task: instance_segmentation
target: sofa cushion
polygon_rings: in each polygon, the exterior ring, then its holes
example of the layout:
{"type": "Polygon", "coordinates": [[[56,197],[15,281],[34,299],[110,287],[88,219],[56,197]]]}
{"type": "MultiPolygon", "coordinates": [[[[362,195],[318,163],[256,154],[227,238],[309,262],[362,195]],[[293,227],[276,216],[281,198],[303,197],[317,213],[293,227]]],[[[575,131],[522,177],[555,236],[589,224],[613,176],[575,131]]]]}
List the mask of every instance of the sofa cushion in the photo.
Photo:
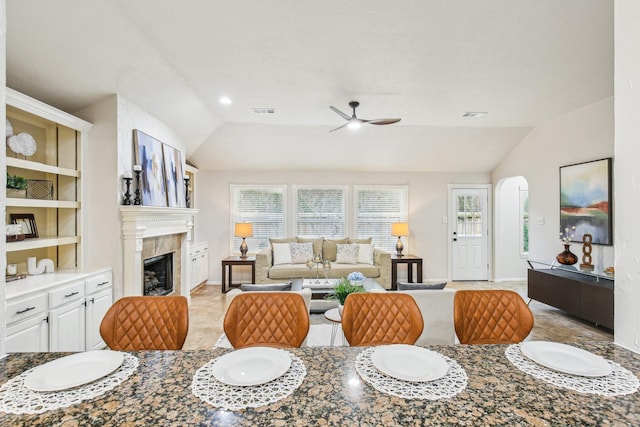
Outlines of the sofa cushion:
{"type": "Polygon", "coordinates": [[[372,239],[370,236],[369,238],[363,239],[355,239],[349,238],[349,239],[348,243],[353,244],[371,244],[372,240],[372,239]]]}
{"type": "Polygon", "coordinates": [[[311,243],[313,246],[313,255],[320,254],[322,258],[322,255],[324,238],[305,238],[297,237],[297,243],[311,243]]]}
{"type": "Polygon", "coordinates": [[[356,244],[337,244],[336,263],[339,264],[358,264],[358,256],[359,246],[356,244]]]}
{"type": "Polygon", "coordinates": [[[309,260],[313,258],[313,247],[312,243],[290,243],[291,259],[290,263],[295,264],[304,264],[309,260]]]}
{"type": "Polygon", "coordinates": [[[288,238],[269,238],[270,243],[273,248],[273,244],[290,243],[295,243],[297,242],[297,238],[295,237],[292,237],[288,238]]]}
{"type": "Polygon", "coordinates": [[[359,249],[358,250],[358,263],[364,264],[368,264],[373,265],[374,263],[373,252],[374,254],[374,248],[372,244],[358,244],[359,249]]]}
{"type": "Polygon", "coordinates": [[[323,258],[330,261],[335,262],[337,253],[337,244],[348,244],[348,237],[344,237],[346,238],[330,240],[332,239],[325,239],[323,243],[323,258]]]}
{"type": "MultiPolygon", "coordinates": [[[[275,279],[277,280],[297,278],[302,278],[304,277],[309,278],[310,274],[309,270],[305,264],[283,264],[279,265],[275,265],[270,268],[268,275],[269,279],[275,279]]],[[[315,277],[315,269],[313,269],[313,277],[315,277]]]]}
{"type": "Polygon", "coordinates": [[[242,291],[290,291],[292,286],[291,281],[286,283],[281,283],[259,284],[242,284],[240,287],[242,291]]]}
{"type": "Polygon", "coordinates": [[[397,290],[437,290],[444,289],[448,282],[436,283],[415,283],[397,281],[397,290]]]}
{"type": "Polygon", "coordinates": [[[292,263],[291,251],[290,247],[290,243],[273,243],[273,265],[290,264],[292,263]]]}

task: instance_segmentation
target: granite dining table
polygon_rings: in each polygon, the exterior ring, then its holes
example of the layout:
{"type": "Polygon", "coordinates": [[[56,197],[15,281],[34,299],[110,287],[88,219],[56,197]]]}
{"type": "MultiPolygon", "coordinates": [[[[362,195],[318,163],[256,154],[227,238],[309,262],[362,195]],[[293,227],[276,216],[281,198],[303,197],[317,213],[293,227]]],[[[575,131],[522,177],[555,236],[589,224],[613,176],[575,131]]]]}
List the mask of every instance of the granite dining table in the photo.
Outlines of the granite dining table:
{"type": "MultiPolygon", "coordinates": [[[[524,425],[545,426],[600,425],[640,426],[640,393],[611,397],[583,394],[555,386],[527,375],[515,367],[505,356],[506,345],[451,346],[433,346],[429,348],[456,360],[464,369],[468,377],[468,386],[454,397],[437,400],[410,400],[391,396],[376,390],[360,378],[355,368],[355,359],[364,348],[350,347],[323,347],[290,349],[306,366],[307,374],[300,387],[287,397],[267,406],[233,411],[216,409],[192,394],[191,385],[195,371],[211,360],[229,351],[224,349],[192,351],[150,351],[132,352],[141,362],[135,373],[116,388],[97,398],[64,408],[34,415],[16,415],[0,412],[0,426],[170,426],[213,425],[230,426],[245,425],[306,426],[311,425],[344,426],[405,426],[438,425],[487,426],[524,425]]],[[[64,355],[60,353],[24,353],[9,355],[0,361],[0,384],[5,382],[28,369],[64,355]]],[[[637,377],[640,373],[640,355],[610,343],[586,343],[576,345],[615,362],[632,372],[637,377]]]]}

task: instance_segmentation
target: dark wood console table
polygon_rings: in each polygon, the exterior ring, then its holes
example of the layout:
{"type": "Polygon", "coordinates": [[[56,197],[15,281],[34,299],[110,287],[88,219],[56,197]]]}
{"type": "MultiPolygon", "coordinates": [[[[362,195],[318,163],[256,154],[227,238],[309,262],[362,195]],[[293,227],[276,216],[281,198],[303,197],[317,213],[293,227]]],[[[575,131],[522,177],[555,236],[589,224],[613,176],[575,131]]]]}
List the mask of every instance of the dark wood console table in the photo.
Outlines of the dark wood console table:
{"type": "Polygon", "coordinates": [[[237,256],[230,256],[222,259],[222,293],[228,292],[234,285],[232,277],[232,270],[233,266],[251,266],[252,276],[251,283],[255,283],[255,262],[256,260],[255,256],[247,256],[246,258],[242,258],[237,256]]]}
{"type": "Polygon", "coordinates": [[[404,255],[400,257],[392,253],[391,258],[391,275],[392,273],[390,290],[397,290],[397,268],[398,264],[407,264],[407,281],[413,284],[413,265],[416,265],[417,269],[417,282],[422,284],[423,280],[423,275],[422,268],[423,258],[413,255],[404,255]]]}
{"type": "Polygon", "coordinates": [[[614,278],[609,278],[552,268],[543,269],[528,269],[528,297],[555,307],[583,319],[613,330],[614,326],[614,278]]]}

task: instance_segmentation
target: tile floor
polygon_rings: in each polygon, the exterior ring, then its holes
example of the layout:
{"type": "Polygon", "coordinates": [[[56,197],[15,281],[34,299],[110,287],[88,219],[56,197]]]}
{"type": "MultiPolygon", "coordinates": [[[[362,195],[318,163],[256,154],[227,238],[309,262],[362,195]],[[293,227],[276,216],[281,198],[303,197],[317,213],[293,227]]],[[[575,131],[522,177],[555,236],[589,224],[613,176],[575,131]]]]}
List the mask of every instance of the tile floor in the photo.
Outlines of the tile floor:
{"type": "MultiPolygon", "coordinates": [[[[187,339],[183,348],[187,350],[198,349],[211,349],[223,332],[222,324],[227,305],[226,294],[222,294],[219,285],[204,285],[192,292],[192,300],[190,308],[190,329],[187,339]]],[[[580,320],[566,313],[542,303],[535,301],[530,301],[530,307],[535,317],[535,325],[528,339],[537,340],[545,340],[561,342],[578,342],[591,341],[610,342],[614,339],[611,331],[580,320]]],[[[528,301],[526,293],[526,282],[452,282],[447,286],[456,289],[511,289],[518,292],[528,301]]],[[[322,323],[327,322],[322,314],[312,314],[312,323],[322,323]]]]}

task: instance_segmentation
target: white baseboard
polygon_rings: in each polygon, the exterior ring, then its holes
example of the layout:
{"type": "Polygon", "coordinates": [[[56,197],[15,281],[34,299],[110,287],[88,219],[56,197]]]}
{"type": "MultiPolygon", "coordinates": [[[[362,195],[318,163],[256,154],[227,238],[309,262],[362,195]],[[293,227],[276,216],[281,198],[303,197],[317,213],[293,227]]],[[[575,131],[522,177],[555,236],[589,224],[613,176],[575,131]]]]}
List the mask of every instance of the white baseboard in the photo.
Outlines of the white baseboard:
{"type": "Polygon", "coordinates": [[[506,278],[494,279],[494,282],[498,283],[500,282],[519,281],[527,281],[527,279],[526,277],[523,277],[519,278],[506,278]]]}

